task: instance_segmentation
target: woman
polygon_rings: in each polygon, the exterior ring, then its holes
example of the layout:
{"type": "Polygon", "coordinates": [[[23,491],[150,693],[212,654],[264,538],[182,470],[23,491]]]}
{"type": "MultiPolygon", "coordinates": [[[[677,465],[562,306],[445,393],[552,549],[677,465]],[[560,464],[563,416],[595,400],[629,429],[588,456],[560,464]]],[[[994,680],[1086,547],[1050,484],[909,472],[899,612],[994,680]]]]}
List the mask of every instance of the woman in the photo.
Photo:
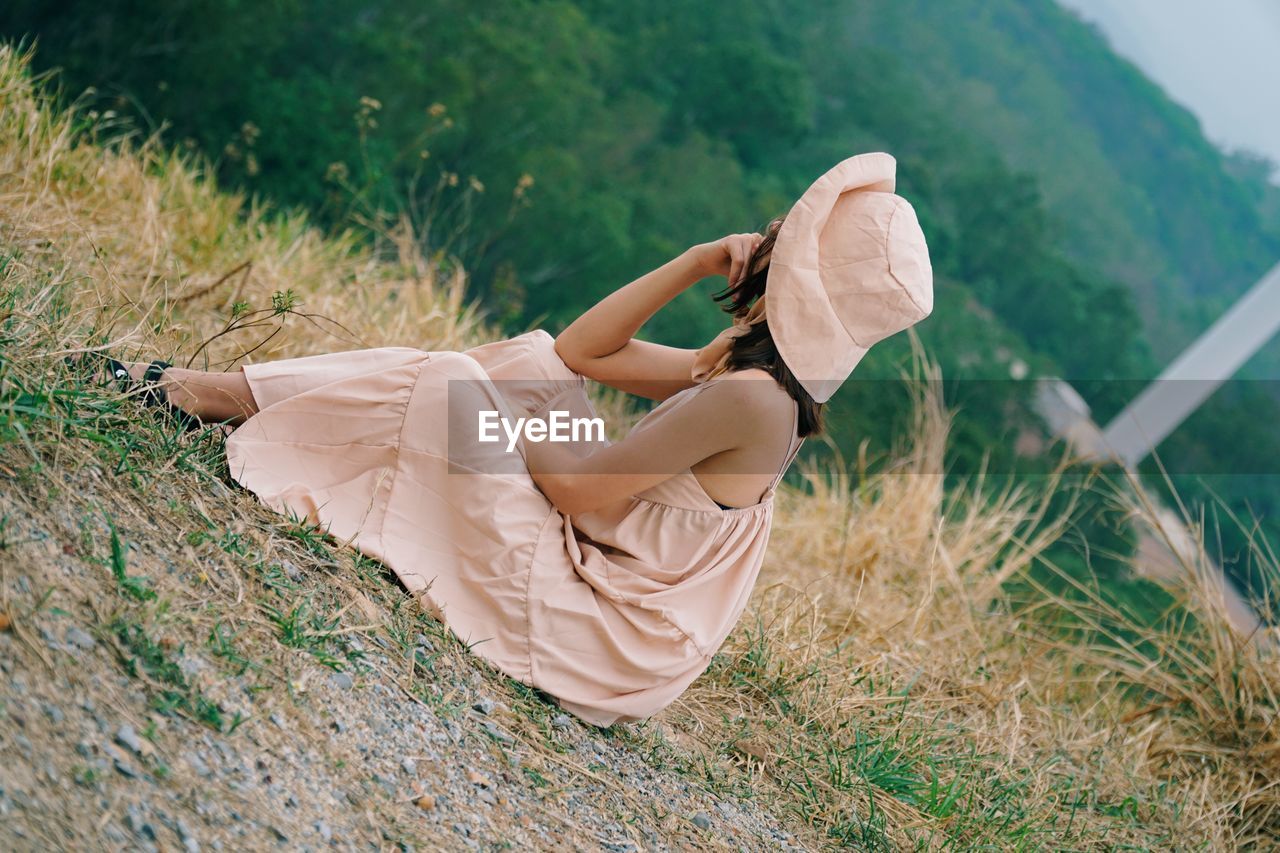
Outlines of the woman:
{"type": "MultiPolygon", "coordinates": [[[[196,418],[239,425],[226,442],[230,473],[270,507],[325,525],[331,534],[391,566],[408,590],[474,650],[510,676],[553,695],[563,707],[597,726],[647,717],[668,705],[705,669],[743,611],[763,559],[776,487],[806,436],[821,429],[821,407],[873,343],[929,315],[933,284],[924,239],[910,205],[894,193],[895,160],[886,154],[866,154],[843,161],[813,184],[790,212],[760,234],[737,234],[694,247],[600,301],[555,338],[540,330],[457,353],[388,347],[246,365],[238,373],[210,374],[153,364],[146,384],[154,399],[196,418]],[[473,436],[474,415],[487,409],[513,421],[559,411],[592,415],[583,377],[662,402],[617,444],[519,440],[514,453],[473,436]],[[643,324],[674,297],[708,275],[726,275],[730,286],[719,297],[736,322],[701,350],[676,349],[634,339],[643,324]]],[[[147,365],[121,367],[142,380],[147,365]]]]}

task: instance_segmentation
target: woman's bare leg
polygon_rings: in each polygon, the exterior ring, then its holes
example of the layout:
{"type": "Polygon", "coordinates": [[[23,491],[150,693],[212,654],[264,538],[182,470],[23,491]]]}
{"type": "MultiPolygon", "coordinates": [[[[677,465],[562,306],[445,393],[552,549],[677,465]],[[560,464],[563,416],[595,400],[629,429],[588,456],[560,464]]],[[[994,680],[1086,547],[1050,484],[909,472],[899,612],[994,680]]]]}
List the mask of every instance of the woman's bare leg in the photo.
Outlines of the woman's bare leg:
{"type": "MultiPolygon", "coordinates": [[[[259,410],[243,371],[209,372],[172,367],[163,372],[158,383],[165,391],[168,399],[171,403],[207,423],[225,422],[237,427],[259,410]]],[[[125,362],[130,374],[136,379],[142,379],[148,365],[143,362],[125,362]]]]}

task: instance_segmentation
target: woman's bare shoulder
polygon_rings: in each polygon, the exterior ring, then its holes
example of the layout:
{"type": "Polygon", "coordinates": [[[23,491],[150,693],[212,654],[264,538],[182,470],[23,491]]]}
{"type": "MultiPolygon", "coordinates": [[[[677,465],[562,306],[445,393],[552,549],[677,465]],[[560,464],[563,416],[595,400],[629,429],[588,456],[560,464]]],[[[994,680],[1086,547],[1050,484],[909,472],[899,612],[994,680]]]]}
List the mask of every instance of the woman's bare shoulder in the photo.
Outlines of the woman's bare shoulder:
{"type": "Polygon", "coordinates": [[[790,418],[792,409],[792,398],[767,371],[757,368],[751,368],[721,374],[710,381],[720,385],[719,393],[713,395],[746,413],[760,416],[769,414],[790,418]]]}

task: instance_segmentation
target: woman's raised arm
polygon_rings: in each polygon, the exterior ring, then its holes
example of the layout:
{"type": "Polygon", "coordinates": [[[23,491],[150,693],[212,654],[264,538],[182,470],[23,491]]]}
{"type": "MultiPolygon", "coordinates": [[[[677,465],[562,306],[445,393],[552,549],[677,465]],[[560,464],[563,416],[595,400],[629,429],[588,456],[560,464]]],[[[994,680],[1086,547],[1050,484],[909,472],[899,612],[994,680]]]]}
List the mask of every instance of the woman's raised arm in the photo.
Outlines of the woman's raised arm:
{"type": "Polygon", "coordinates": [[[691,374],[697,350],[665,346],[634,339],[634,335],[659,309],[704,277],[718,274],[729,275],[731,285],[741,272],[761,236],[757,234],[738,234],[692,247],[661,266],[608,295],[569,325],[556,339],[555,350],[567,366],[578,373],[624,391],[660,401],[692,384],[691,374]]]}

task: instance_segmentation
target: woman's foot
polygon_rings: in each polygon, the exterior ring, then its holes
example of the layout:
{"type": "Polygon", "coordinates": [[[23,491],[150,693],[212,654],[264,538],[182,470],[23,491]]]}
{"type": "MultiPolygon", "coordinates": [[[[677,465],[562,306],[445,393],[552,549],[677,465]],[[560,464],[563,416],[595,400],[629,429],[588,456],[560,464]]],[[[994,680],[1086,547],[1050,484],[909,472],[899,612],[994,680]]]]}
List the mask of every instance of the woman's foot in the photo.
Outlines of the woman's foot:
{"type": "Polygon", "coordinates": [[[165,361],[157,360],[148,363],[138,362],[122,362],[108,358],[107,363],[116,382],[126,391],[141,387],[141,396],[144,404],[166,410],[186,430],[195,430],[203,426],[199,411],[195,409],[196,399],[182,400],[185,389],[169,375],[172,365],[165,361]]]}
{"type": "MultiPolygon", "coordinates": [[[[136,382],[140,382],[144,379],[144,375],[149,365],[149,362],[115,362],[124,366],[127,370],[127,375],[136,382]]],[[[118,380],[123,378],[117,374],[111,377],[118,380]]]]}
{"type": "Polygon", "coordinates": [[[206,423],[220,423],[235,427],[259,411],[247,381],[242,371],[208,372],[168,366],[163,368],[155,362],[118,362],[128,373],[130,380],[150,382],[162,393],[169,406],[182,412],[178,417],[195,417],[206,423]]]}

